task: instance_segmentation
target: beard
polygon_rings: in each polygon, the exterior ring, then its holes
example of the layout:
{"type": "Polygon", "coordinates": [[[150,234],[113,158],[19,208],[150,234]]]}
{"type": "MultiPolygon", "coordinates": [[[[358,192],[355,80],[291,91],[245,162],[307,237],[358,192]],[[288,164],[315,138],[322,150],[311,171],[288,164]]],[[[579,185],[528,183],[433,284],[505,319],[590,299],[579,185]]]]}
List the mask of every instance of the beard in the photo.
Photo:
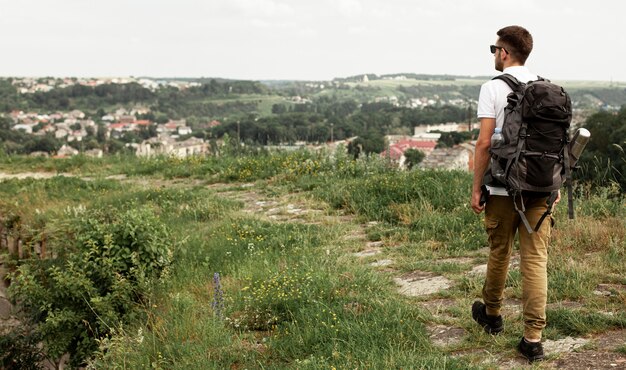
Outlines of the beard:
{"type": "Polygon", "coordinates": [[[502,72],[503,70],[503,63],[499,56],[495,58],[495,69],[498,71],[502,72]]]}

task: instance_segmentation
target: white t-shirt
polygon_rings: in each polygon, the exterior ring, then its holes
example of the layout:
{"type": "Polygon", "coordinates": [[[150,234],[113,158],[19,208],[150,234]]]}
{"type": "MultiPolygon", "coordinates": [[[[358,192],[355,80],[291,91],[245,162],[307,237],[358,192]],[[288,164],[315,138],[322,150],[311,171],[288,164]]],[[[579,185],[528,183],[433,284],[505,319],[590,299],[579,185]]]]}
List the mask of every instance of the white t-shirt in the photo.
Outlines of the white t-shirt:
{"type": "MultiPolygon", "coordinates": [[[[507,104],[507,95],[512,92],[511,88],[502,80],[489,80],[481,86],[477,111],[477,118],[496,118],[496,127],[502,128],[504,121],[504,109],[507,104]]],[[[538,79],[537,75],[533,74],[524,66],[514,66],[506,68],[503,72],[512,75],[521,82],[533,81],[538,79]]],[[[504,188],[487,186],[491,195],[508,195],[504,188]]]]}

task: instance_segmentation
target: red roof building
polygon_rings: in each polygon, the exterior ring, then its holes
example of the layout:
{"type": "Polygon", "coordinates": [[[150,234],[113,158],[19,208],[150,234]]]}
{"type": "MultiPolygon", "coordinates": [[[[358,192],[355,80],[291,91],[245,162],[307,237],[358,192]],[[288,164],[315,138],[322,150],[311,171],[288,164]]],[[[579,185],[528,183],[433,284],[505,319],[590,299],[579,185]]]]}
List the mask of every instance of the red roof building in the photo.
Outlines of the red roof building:
{"type": "Polygon", "coordinates": [[[403,156],[405,151],[409,149],[416,149],[428,154],[434,150],[437,144],[436,142],[432,141],[423,141],[419,140],[403,139],[394,144],[390,145],[388,149],[381,153],[381,157],[389,157],[393,160],[399,161],[403,156]]]}
{"type": "Polygon", "coordinates": [[[112,123],[114,124],[110,124],[109,127],[112,130],[122,130],[128,125],[124,123],[112,123]]]}

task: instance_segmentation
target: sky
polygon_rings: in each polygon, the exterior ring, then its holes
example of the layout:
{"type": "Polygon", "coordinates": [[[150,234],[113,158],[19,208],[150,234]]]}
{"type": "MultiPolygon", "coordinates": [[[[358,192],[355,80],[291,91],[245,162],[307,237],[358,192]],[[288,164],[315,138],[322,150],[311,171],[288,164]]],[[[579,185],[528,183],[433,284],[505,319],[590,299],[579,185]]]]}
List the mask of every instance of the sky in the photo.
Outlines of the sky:
{"type": "Polygon", "coordinates": [[[345,0],[13,0],[0,0],[0,76],[110,77],[133,76],[169,77],[213,77],[260,80],[325,80],[362,74],[412,73],[487,76],[496,74],[488,45],[495,43],[497,29],[514,24],[524,26],[534,36],[534,49],[526,64],[535,73],[554,80],[626,81],[626,2],[618,0],[345,0]]]}

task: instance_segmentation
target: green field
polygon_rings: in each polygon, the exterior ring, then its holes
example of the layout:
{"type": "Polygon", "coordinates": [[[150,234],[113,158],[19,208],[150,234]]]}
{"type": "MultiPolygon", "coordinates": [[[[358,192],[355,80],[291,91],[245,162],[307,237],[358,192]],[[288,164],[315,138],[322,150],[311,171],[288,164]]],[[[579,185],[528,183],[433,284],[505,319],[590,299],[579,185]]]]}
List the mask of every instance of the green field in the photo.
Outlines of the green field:
{"type": "MultiPolygon", "coordinates": [[[[374,369],[407,368],[449,369],[523,367],[513,348],[521,333],[521,276],[514,262],[509,273],[504,311],[505,332],[494,339],[471,320],[470,304],[480,296],[487,243],[481,219],[468,206],[471,175],[461,171],[397,171],[376,157],[353,160],[342,151],[331,157],[323,153],[273,153],[251,157],[138,159],[131,157],[61,160],[2,157],[0,190],[0,221],[11,236],[23,239],[25,255],[21,260],[2,251],[6,266],[15,273],[9,294],[27,308],[21,312],[33,319],[32,332],[0,337],[0,348],[25,361],[30,350],[36,359],[37,341],[42,341],[51,359],[71,351],[72,366],[88,363],[92,368],[131,369],[157,368],[168,369],[374,369]],[[15,179],[16,174],[37,171],[65,174],[44,179],[15,179]],[[37,259],[35,246],[46,240],[46,260],[37,259]]],[[[576,368],[580,353],[602,367],[624,358],[626,283],[626,201],[614,188],[593,189],[578,187],[577,220],[567,220],[565,205],[559,205],[550,251],[547,344],[582,339],[575,352],[552,350],[543,367],[576,368]]]]}

